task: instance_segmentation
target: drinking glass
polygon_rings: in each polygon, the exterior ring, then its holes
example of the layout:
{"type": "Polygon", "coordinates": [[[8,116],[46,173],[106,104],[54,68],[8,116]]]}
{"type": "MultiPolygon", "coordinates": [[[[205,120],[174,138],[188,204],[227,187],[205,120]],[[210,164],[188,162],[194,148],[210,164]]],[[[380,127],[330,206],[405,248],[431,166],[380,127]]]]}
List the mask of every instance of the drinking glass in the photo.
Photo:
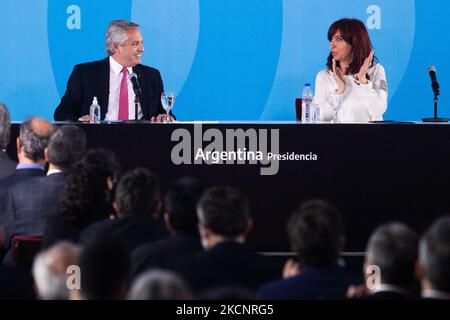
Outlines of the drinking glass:
{"type": "Polygon", "coordinates": [[[161,102],[163,107],[166,112],[166,121],[164,122],[169,123],[170,121],[170,112],[173,107],[175,101],[175,97],[173,93],[168,93],[167,95],[164,91],[161,95],[161,102]]]}
{"type": "Polygon", "coordinates": [[[340,94],[336,92],[332,93],[331,93],[329,97],[329,102],[333,109],[334,114],[333,115],[333,119],[332,117],[331,123],[338,123],[338,121],[337,117],[339,109],[341,105],[342,99],[342,94],[340,94]]]}

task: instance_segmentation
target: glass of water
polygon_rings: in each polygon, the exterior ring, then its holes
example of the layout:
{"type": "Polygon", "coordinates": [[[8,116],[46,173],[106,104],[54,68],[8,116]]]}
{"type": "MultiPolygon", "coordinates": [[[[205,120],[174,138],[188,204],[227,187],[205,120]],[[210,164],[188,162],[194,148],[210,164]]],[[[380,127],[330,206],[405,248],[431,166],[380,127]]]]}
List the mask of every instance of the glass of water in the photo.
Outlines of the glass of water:
{"type": "Polygon", "coordinates": [[[332,93],[331,93],[329,97],[329,102],[333,109],[333,117],[331,121],[331,123],[338,123],[338,115],[339,109],[341,105],[342,99],[342,94],[340,94],[336,92],[332,93]]]}
{"type": "Polygon", "coordinates": [[[170,112],[172,109],[175,101],[175,97],[173,93],[168,93],[167,95],[164,91],[161,95],[161,102],[163,107],[166,112],[166,121],[164,122],[169,123],[170,121],[170,112]]]}

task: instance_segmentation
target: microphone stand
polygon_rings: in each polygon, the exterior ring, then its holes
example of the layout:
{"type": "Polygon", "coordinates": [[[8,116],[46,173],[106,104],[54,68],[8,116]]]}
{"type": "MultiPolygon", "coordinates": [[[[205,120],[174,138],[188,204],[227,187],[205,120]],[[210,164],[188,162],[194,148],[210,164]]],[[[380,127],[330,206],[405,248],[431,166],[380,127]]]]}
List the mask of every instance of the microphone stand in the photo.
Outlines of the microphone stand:
{"type": "Polygon", "coordinates": [[[450,120],[447,118],[439,118],[438,115],[438,100],[439,90],[433,90],[434,92],[434,117],[432,118],[425,118],[421,120],[424,122],[436,122],[440,123],[447,122],[450,120]]]}
{"type": "Polygon", "coordinates": [[[140,94],[136,94],[135,97],[134,101],[135,105],[135,121],[136,121],[140,120],[138,118],[138,106],[140,102],[140,94]]]}

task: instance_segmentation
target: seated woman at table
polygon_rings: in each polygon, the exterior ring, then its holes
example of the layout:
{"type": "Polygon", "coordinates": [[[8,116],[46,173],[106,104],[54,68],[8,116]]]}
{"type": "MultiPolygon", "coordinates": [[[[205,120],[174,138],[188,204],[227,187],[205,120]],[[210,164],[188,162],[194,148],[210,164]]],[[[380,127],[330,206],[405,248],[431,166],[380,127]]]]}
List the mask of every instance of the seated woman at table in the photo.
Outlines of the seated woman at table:
{"type": "Polygon", "coordinates": [[[315,88],[316,92],[315,101],[321,108],[321,120],[328,121],[332,120],[336,113],[336,122],[357,122],[380,121],[387,108],[387,85],[385,71],[383,67],[374,56],[374,50],[365,26],[360,20],[347,18],[333,22],[328,31],[328,36],[331,51],[327,61],[327,67],[317,74],[315,88]],[[333,100],[336,108],[333,108],[333,100]]]}

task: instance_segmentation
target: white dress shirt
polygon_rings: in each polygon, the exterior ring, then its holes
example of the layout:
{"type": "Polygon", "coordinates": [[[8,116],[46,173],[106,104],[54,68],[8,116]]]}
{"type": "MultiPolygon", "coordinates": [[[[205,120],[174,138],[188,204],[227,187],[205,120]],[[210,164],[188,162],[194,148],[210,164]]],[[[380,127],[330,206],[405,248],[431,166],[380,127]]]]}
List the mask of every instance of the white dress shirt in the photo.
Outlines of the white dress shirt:
{"type": "MultiPolygon", "coordinates": [[[[110,75],[109,92],[108,111],[106,115],[105,120],[118,120],[119,105],[120,89],[122,78],[123,77],[122,72],[123,66],[121,65],[110,56],[110,75]]],[[[128,93],[128,115],[129,115],[128,119],[133,120],[135,119],[135,106],[134,102],[135,96],[131,82],[129,76],[133,71],[131,67],[127,67],[128,73],[127,83],[128,93]]],[[[141,119],[143,116],[142,111],[140,105],[138,107],[138,119],[141,119]]]]}
{"type": "MultiPolygon", "coordinates": [[[[338,122],[349,123],[353,123],[383,120],[383,115],[387,108],[387,98],[388,92],[385,71],[382,65],[376,64],[369,69],[368,72],[370,79],[366,85],[359,83],[352,74],[344,76],[346,84],[345,90],[342,96],[340,108],[338,112],[338,122]]],[[[315,88],[316,94],[313,102],[320,106],[320,117],[322,121],[330,121],[333,117],[334,112],[329,100],[330,93],[335,92],[338,86],[332,72],[327,69],[323,69],[317,74],[315,88]]]]}

